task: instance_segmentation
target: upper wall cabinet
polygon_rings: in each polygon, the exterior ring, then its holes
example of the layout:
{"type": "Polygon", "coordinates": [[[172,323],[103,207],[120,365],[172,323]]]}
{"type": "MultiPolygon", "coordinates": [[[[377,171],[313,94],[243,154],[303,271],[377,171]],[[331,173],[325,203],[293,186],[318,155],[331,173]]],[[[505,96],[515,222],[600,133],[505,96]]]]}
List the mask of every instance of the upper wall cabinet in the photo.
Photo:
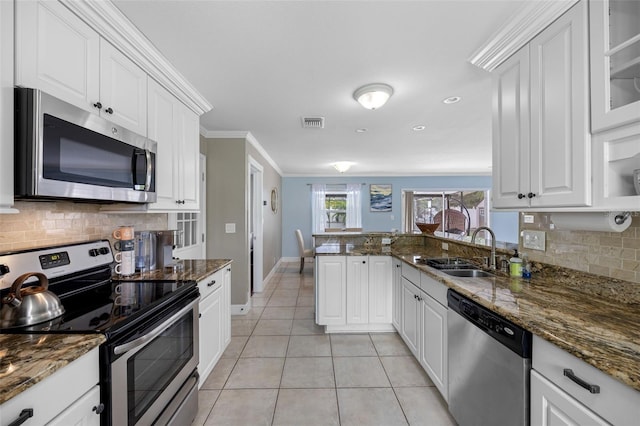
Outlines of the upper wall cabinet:
{"type": "Polygon", "coordinates": [[[640,121],[640,1],[620,0],[590,0],[591,71],[591,107],[592,129],[594,133],[634,122],[640,121]]]}
{"type": "Polygon", "coordinates": [[[89,26],[59,2],[16,1],[16,66],[15,85],[39,89],[88,111],[98,114],[115,123],[142,135],[146,135],[147,75],[143,70],[102,38],[89,26]]]}
{"type": "Polygon", "coordinates": [[[12,207],[14,203],[14,177],[13,154],[13,60],[13,1],[0,1],[0,150],[1,154],[0,159],[0,213],[18,213],[12,207]]]}
{"type": "Polygon", "coordinates": [[[590,147],[588,95],[588,49],[587,2],[579,2],[496,69],[493,74],[494,87],[493,110],[493,207],[510,209],[588,206],[591,202],[590,171],[590,147]]]}

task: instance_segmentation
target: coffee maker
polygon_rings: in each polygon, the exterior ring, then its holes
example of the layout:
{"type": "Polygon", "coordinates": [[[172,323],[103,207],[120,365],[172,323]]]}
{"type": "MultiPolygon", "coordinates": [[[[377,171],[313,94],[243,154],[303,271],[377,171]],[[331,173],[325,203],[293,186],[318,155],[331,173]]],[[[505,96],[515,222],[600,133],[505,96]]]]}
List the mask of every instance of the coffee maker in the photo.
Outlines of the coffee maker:
{"type": "Polygon", "coordinates": [[[177,230],[163,230],[161,231],[151,231],[155,234],[156,246],[156,260],[155,265],[157,269],[172,268],[174,267],[176,263],[173,257],[173,250],[180,240],[182,232],[177,230]]]}

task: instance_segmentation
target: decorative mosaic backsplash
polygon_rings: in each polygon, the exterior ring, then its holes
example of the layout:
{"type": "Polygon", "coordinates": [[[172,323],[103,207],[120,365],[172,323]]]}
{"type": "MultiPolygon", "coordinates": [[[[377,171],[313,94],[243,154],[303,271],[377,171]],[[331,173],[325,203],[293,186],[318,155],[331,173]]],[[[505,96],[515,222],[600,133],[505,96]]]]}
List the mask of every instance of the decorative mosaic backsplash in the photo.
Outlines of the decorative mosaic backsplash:
{"type": "Polygon", "coordinates": [[[0,214],[0,252],[29,248],[100,239],[108,239],[113,241],[111,234],[119,225],[133,225],[136,230],[156,230],[167,229],[167,214],[117,214],[100,212],[100,205],[66,202],[17,202],[14,207],[21,212],[17,214],[0,214]]]}

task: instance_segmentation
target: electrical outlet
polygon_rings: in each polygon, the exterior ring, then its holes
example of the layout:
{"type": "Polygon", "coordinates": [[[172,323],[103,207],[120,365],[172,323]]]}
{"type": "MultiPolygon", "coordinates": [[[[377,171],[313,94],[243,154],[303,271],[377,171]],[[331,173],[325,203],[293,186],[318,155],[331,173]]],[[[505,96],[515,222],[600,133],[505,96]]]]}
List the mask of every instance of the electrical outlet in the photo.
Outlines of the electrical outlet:
{"type": "Polygon", "coordinates": [[[525,248],[542,251],[545,251],[546,239],[546,234],[544,231],[524,230],[522,232],[522,239],[523,247],[525,248]]]}
{"type": "Polygon", "coordinates": [[[448,243],[444,242],[442,242],[442,250],[448,250],[448,243]]]}
{"type": "Polygon", "coordinates": [[[523,217],[523,222],[529,224],[533,224],[534,222],[534,215],[529,215],[525,214],[523,217]]]}
{"type": "Polygon", "coordinates": [[[226,223],[225,226],[225,233],[235,233],[236,231],[236,224],[234,223],[226,223]]]}
{"type": "Polygon", "coordinates": [[[381,240],[381,244],[383,245],[387,245],[391,244],[391,238],[382,238],[381,240]]]}

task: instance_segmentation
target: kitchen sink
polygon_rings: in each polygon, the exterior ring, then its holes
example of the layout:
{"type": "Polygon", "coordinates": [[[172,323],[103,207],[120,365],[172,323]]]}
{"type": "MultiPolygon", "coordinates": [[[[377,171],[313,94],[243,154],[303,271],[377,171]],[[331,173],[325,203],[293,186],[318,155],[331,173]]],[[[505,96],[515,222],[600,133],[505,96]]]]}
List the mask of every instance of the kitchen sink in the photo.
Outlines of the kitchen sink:
{"type": "Polygon", "coordinates": [[[441,271],[451,276],[462,277],[471,277],[475,278],[486,277],[492,277],[496,276],[483,270],[475,269],[455,269],[451,270],[443,270],[441,271]]]}

